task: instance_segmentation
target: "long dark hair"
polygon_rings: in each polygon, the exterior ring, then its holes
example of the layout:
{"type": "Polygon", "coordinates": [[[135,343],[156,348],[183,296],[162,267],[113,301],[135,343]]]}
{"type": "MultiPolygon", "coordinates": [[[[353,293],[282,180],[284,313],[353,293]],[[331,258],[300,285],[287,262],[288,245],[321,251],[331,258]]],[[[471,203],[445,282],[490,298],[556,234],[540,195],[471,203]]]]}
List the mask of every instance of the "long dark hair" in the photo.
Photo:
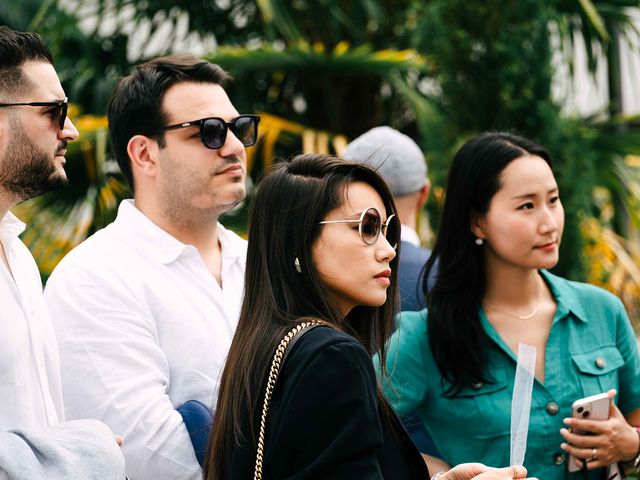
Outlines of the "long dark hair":
{"type": "Polygon", "coordinates": [[[321,319],[354,336],[370,353],[379,352],[384,359],[386,341],[391,333],[395,306],[397,255],[391,263],[392,275],[386,303],[379,307],[356,306],[344,319],[330,300],[311,259],[311,250],[323,227],[319,224],[330,211],[343,204],[350,183],[360,181],[372,186],[381,196],[388,215],[396,214],[393,198],[384,181],[371,168],[332,156],[307,154],[295,157],[290,163],[278,163],[267,173],[259,184],[251,206],[244,298],[239,321],[221,379],[215,419],[204,470],[206,479],[224,478],[231,453],[236,446],[244,444],[255,450],[257,425],[252,424],[249,432],[242,431],[242,419],[248,417],[252,423],[263,397],[269,367],[274,353],[283,336],[304,317],[321,319]],[[293,260],[298,257],[302,273],[296,271],[293,260]]]}
{"type": "Polygon", "coordinates": [[[480,322],[479,312],[486,289],[486,279],[482,251],[474,242],[475,238],[470,229],[473,214],[484,214],[488,211],[491,199],[501,187],[500,174],[510,162],[524,155],[536,155],[542,158],[551,166],[550,156],[544,149],[531,141],[513,134],[488,132],[481,134],[466,142],[455,156],[450,170],[441,222],[431,256],[426,265],[423,287],[427,299],[429,344],[435,361],[443,377],[450,383],[448,394],[455,394],[463,387],[478,382],[490,382],[485,370],[485,362],[489,339],[480,322]],[[428,292],[426,280],[435,266],[436,277],[433,287],[428,292]]]}

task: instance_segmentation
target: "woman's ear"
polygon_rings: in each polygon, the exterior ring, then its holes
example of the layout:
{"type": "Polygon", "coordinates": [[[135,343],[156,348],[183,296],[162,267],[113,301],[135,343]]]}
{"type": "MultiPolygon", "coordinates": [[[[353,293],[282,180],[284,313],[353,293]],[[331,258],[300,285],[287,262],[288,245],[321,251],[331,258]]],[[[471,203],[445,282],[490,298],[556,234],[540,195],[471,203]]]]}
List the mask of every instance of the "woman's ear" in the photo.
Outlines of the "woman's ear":
{"type": "Polygon", "coordinates": [[[470,230],[474,236],[480,239],[485,239],[485,235],[483,227],[484,227],[484,216],[475,211],[472,211],[470,219],[470,230]]]}

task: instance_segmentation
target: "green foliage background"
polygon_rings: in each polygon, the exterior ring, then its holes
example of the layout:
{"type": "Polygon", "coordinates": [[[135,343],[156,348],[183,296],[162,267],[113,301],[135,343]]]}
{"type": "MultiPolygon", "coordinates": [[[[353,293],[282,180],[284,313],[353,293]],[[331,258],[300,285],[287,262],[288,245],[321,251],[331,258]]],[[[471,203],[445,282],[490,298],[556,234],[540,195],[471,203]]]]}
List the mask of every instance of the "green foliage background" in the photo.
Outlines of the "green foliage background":
{"type": "MultiPolygon", "coordinates": [[[[0,21],[18,29],[34,29],[42,33],[53,48],[64,87],[85,113],[104,114],[111,86],[139,59],[129,60],[132,32],[149,31],[148,40],[167,23],[172,26],[159,49],[166,53],[174,50],[179,23],[187,17],[188,31],[215,38],[218,46],[206,56],[229,70],[236,77],[229,94],[240,111],[267,112],[314,129],[352,138],[372,127],[386,123],[414,137],[426,153],[435,193],[427,207],[432,228],[437,230],[444,182],[451,157],[466,139],[484,130],[510,130],[536,140],[551,151],[567,217],[558,273],[573,279],[599,282],[617,292],[631,280],[639,262],[630,245],[636,245],[639,222],[637,165],[624,160],[640,155],[639,118],[622,116],[617,96],[620,81],[617,42],[620,37],[639,39],[628,9],[640,7],[639,0],[290,0],[169,1],[125,0],[67,0],[63,6],[53,1],[26,1],[0,5],[0,21]],[[588,68],[594,72],[599,62],[607,62],[611,105],[593,118],[567,117],[552,99],[553,65],[552,40],[556,34],[571,68],[577,31],[586,39],[588,68]],[[631,262],[618,281],[621,262],[612,261],[612,266],[595,270],[588,246],[603,240],[589,237],[582,226],[585,219],[595,219],[602,228],[624,237],[631,262]],[[80,20],[88,15],[100,18],[94,29],[79,29],[80,20]],[[594,190],[602,186],[608,194],[595,198],[594,190]],[[108,35],[100,33],[107,22],[111,24],[108,35]]],[[[71,152],[79,169],[75,188],[32,202],[24,211],[53,207],[61,219],[79,202],[92,207],[93,215],[71,242],[105,225],[117,200],[127,192],[111,180],[117,177],[100,129],[86,129],[83,140],[71,152]]],[[[289,136],[276,143],[272,154],[287,158],[303,149],[300,140],[289,136]]],[[[637,310],[639,293],[635,287],[626,303],[631,312],[637,310]]],[[[236,215],[230,222],[242,230],[243,217],[236,215]]],[[[44,226],[32,237],[45,239],[44,226]]],[[[72,244],[62,242],[61,253],[72,244]]]]}

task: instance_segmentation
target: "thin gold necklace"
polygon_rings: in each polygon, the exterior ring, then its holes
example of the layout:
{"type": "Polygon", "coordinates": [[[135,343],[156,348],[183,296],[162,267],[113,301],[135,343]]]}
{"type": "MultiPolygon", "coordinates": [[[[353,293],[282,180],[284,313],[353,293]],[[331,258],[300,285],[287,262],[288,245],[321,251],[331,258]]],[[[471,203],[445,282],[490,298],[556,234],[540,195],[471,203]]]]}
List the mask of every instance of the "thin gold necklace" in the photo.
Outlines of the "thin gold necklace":
{"type": "Polygon", "coordinates": [[[493,304],[485,300],[484,299],[484,304],[490,307],[495,311],[499,313],[523,320],[527,320],[533,318],[537,314],[541,299],[540,284],[538,284],[538,291],[537,300],[535,305],[533,309],[530,313],[523,315],[516,314],[502,310],[498,308],[493,304]]]}
{"type": "Polygon", "coordinates": [[[530,313],[523,315],[516,314],[504,311],[500,309],[496,308],[496,306],[489,302],[485,300],[484,304],[488,306],[494,311],[499,313],[517,318],[521,320],[525,320],[533,318],[538,312],[539,300],[538,301],[533,309],[530,313]]]}

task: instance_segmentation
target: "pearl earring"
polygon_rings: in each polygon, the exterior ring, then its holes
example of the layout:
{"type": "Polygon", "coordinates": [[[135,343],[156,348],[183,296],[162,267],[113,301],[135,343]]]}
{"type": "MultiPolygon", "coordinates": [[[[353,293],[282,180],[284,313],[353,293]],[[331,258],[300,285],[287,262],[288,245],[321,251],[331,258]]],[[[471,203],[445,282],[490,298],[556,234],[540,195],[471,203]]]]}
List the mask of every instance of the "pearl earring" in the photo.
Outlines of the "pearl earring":
{"type": "Polygon", "coordinates": [[[479,246],[483,245],[483,239],[481,238],[476,238],[475,240],[475,244],[479,246]]]}
{"type": "Polygon", "coordinates": [[[302,273],[302,271],[300,263],[298,257],[295,257],[294,261],[294,265],[296,270],[298,273],[302,273]]]}

